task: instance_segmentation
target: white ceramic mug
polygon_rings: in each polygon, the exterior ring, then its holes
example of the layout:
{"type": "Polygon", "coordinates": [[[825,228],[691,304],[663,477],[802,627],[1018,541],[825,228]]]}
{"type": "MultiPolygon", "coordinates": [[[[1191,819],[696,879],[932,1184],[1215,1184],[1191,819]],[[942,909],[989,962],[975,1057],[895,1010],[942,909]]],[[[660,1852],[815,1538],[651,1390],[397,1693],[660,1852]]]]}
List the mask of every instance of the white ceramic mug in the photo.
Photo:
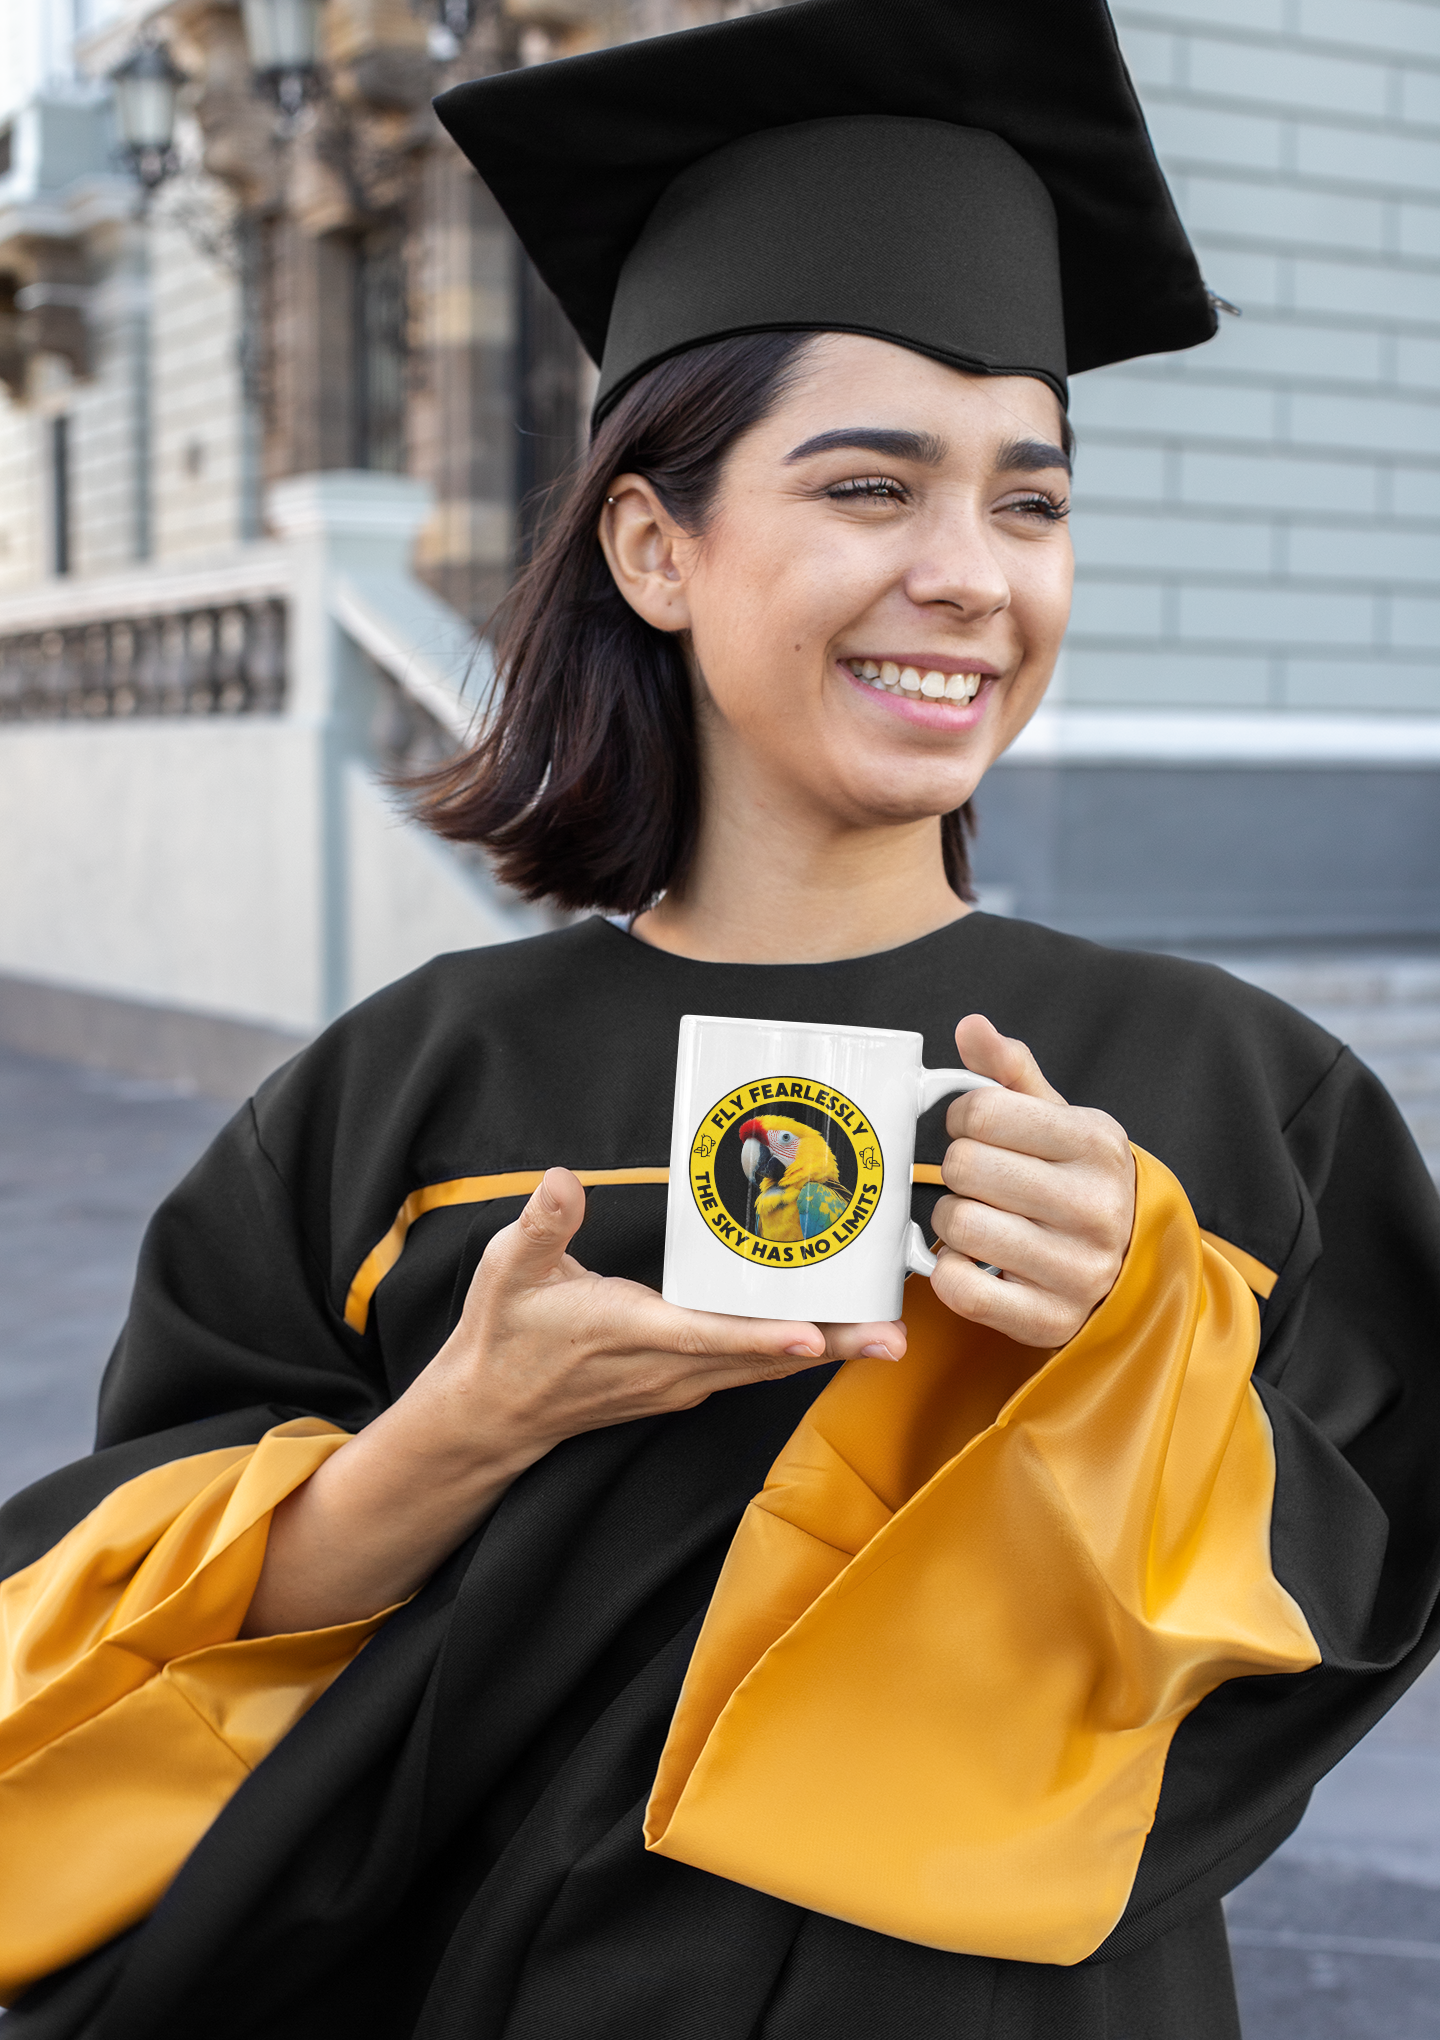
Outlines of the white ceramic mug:
{"type": "Polygon", "coordinates": [[[668,1197],[663,1296],[676,1305],[728,1314],[819,1321],[869,1322],[899,1318],[906,1273],[930,1274],[937,1265],[909,1211],[917,1119],[940,1099],[993,1082],[962,1068],[924,1069],[922,1035],[907,1031],[687,1015],[680,1022],[668,1197]]]}

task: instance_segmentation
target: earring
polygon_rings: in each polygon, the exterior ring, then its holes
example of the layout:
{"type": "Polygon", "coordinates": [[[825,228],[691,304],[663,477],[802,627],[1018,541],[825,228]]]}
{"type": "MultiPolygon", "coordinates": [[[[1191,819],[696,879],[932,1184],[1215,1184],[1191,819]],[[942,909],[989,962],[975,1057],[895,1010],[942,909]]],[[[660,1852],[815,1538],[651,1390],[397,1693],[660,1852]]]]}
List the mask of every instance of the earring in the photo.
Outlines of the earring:
{"type": "Polygon", "coordinates": [[[613,505],[617,500],[616,496],[610,495],[605,498],[607,505],[613,505]]]}

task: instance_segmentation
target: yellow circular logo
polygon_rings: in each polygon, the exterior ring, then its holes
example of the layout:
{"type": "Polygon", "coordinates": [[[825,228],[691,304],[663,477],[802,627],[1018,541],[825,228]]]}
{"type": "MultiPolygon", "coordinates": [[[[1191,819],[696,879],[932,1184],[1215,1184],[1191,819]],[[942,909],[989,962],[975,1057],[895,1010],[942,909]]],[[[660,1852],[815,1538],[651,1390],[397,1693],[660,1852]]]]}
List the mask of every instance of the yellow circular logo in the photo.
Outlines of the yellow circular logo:
{"type": "Polygon", "coordinates": [[[874,1129],[854,1101],[823,1084],[797,1077],[777,1077],[748,1082],[717,1101],[696,1129],[689,1156],[690,1185],[701,1217],[715,1238],[746,1261],[780,1269],[823,1262],[852,1243],[876,1211],[883,1186],[883,1155],[874,1129]]]}

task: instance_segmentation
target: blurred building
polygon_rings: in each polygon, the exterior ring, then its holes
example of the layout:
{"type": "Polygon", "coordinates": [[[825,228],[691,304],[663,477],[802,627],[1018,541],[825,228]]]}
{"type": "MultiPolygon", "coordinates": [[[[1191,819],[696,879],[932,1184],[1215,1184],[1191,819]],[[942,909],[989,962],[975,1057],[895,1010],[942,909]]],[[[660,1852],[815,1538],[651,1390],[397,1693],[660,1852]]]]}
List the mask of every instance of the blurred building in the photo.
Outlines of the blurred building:
{"type": "Polygon", "coordinates": [[[580,440],[586,395],[579,351],[556,305],[520,254],[495,204],[433,118],[429,100],[454,79],[744,9],[711,0],[309,0],[273,12],[314,15],[317,67],[290,74],[300,98],[289,118],[266,91],[237,0],[72,0],[12,0],[0,3],[0,315],[0,592],[114,571],[136,561],[194,561],[262,536],[266,486],[292,475],[339,469],[404,474],[426,483],[434,503],[417,539],[416,567],[436,592],[477,623],[495,606],[526,536],[520,507],[569,462],[580,440]],[[172,167],[143,216],[120,154],[109,74],[143,41],[160,41],[184,74],[172,167]]]}
{"type": "MultiPolygon", "coordinates": [[[[538,925],[468,860],[397,825],[380,783],[387,768],[435,753],[464,729],[486,666],[471,644],[531,539],[540,496],[581,444],[592,372],[487,193],[432,119],[428,100],[452,79],[743,10],[743,0],[244,0],[0,0],[0,1034],[172,1066],[250,1068],[425,953],[538,925]],[[110,75],[140,48],[160,44],[184,79],[171,145],[142,164],[158,181],[147,205],[121,151],[110,75]],[[316,25],[315,62],[274,61],[282,18],[316,25]]],[[[990,903],[1108,939],[1167,943],[1440,938],[1440,6],[1424,0],[1157,0],[1114,11],[1159,150],[1214,291],[1241,307],[1210,346],[1077,380],[1076,619],[1051,703],[982,791],[979,866],[990,903]]]]}
{"type": "Polygon", "coordinates": [[[1164,167],[1212,288],[1241,308],[1208,347],[1088,374],[1075,381],[1077,603],[1055,702],[981,792],[980,870],[1025,914],[1112,940],[1180,943],[1410,941],[1440,938],[1440,6],[1433,0],[1150,0],[1114,6],[1121,39],[1164,167]]]}
{"type": "Polygon", "coordinates": [[[485,863],[401,825],[384,778],[449,748],[469,725],[489,671],[476,637],[529,545],[545,490],[578,451],[593,381],[573,335],[482,185],[432,117],[429,99],[449,81],[748,8],[742,0],[266,0],[74,0],[0,0],[0,1038],[237,1088],[348,1004],[441,949],[508,938],[546,923],[491,883],[485,863]],[[167,146],[127,151],[117,69],[157,48],[183,81],[167,146]],[[281,45],[309,25],[314,48],[281,45]]]}

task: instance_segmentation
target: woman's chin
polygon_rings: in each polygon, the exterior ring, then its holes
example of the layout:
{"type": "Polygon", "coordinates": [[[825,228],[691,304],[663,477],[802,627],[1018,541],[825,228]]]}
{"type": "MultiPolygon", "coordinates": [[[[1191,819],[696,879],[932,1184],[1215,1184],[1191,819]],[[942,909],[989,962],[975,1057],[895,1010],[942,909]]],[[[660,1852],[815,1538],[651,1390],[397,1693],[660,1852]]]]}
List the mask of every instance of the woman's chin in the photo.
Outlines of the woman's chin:
{"type": "Polygon", "coordinates": [[[939,774],[883,773],[851,776],[844,790],[843,809],[858,828],[881,830],[904,829],[924,824],[962,807],[975,791],[982,773],[968,771],[939,774]]]}
{"type": "Polygon", "coordinates": [[[934,732],[888,718],[880,727],[858,727],[856,718],[837,743],[838,731],[816,745],[817,763],[837,795],[836,808],[862,813],[879,825],[899,826],[951,811],[964,803],[976,789],[997,750],[991,729],[983,727],[947,732],[938,743],[934,732]]]}

